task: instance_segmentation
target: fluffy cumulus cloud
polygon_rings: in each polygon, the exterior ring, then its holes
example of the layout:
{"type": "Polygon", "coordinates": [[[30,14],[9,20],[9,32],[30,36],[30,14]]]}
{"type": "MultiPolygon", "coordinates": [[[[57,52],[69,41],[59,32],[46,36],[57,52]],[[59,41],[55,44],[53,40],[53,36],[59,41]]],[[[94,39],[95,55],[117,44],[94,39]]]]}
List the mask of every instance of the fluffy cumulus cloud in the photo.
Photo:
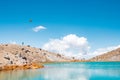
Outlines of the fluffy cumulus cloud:
{"type": "Polygon", "coordinates": [[[95,51],[91,52],[89,51],[90,47],[88,41],[87,42],[87,38],[83,37],[80,37],[74,34],[70,34],[68,35],[67,35],[59,39],[51,39],[46,43],[43,45],[43,49],[57,53],[64,54],[62,55],[69,56],[73,56],[79,59],[86,58],[84,59],[88,59],[96,56],[99,55],[103,54],[116,49],[119,48],[120,48],[120,45],[116,46],[114,46],[103,48],[96,49],[95,51]]]}
{"type": "Polygon", "coordinates": [[[54,52],[60,53],[65,55],[68,56],[82,55],[87,54],[90,48],[90,45],[89,47],[88,42],[86,38],[84,37],[80,37],[74,34],[70,34],[68,35],[63,37],[59,39],[52,39],[43,45],[43,49],[44,49],[54,52]]]}
{"type": "Polygon", "coordinates": [[[38,32],[38,31],[46,29],[44,26],[38,26],[34,28],[33,29],[34,32],[38,32]]]}

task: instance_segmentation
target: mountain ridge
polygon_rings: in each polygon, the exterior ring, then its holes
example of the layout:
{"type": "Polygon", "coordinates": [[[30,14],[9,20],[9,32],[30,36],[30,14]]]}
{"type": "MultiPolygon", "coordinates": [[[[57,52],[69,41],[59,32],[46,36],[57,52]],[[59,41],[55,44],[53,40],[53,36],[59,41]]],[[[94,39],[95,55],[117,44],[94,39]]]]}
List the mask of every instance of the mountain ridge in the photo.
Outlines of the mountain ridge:
{"type": "Polygon", "coordinates": [[[113,50],[105,53],[101,55],[96,56],[88,60],[89,61],[120,61],[120,48],[113,50]]]}
{"type": "Polygon", "coordinates": [[[88,60],[81,59],[77,59],[74,57],[67,57],[63,55],[60,54],[47,51],[40,48],[31,47],[30,45],[25,46],[27,45],[10,44],[0,44],[0,70],[9,70],[18,69],[16,68],[21,69],[25,69],[42,68],[44,65],[40,63],[46,63],[61,62],[94,62],[109,61],[120,61],[120,48],[117,49],[103,54],[101,55],[99,55],[88,60]]]}

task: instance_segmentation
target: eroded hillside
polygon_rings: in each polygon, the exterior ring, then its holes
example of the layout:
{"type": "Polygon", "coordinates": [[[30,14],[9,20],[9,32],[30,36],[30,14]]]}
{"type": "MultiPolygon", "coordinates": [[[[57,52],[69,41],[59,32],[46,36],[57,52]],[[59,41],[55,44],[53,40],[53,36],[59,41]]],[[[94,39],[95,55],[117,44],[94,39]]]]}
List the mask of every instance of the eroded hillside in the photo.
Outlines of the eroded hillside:
{"type": "Polygon", "coordinates": [[[117,49],[112,51],[111,51],[107,53],[105,53],[101,55],[95,57],[89,60],[90,61],[120,61],[120,48],[117,49]]]}
{"type": "Polygon", "coordinates": [[[0,65],[13,65],[11,64],[17,65],[21,65],[33,62],[61,62],[68,61],[70,60],[62,55],[49,52],[45,50],[43,50],[40,48],[30,47],[29,45],[27,46],[20,45],[14,44],[1,44],[0,47],[0,65]]]}

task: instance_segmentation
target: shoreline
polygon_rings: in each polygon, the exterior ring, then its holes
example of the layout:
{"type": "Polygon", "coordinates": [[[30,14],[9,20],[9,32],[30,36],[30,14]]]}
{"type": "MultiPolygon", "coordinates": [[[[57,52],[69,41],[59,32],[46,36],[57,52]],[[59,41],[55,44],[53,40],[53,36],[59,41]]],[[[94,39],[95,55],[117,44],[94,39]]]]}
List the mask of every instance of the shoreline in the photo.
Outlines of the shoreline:
{"type": "Polygon", "coordinates": [[[120,61],[79,61],[75,62],[48,62],[38,63],[34,63],[21,65],[5,65],[0,67],[0,71],[4,71],[15,70],[22,70],[33,69],[37,69],[44,68],[44,64],[56,64],[61,63],[59,64],[64,63],[94,63],[94,62],[98,63],[107,62],[105,63],[110,62],[114,62],[112,63],[116,62],[120,62],[120,61]]]}
{"type": "Polygon", "coordinates": [[[85,62],[81,61],[77,61],[79,62],[48,62],[42,63],[43,65],[46,64],[51,64],[64,63],[94,63],[94,62],[98,63],[107,62],[105,63],[112,62],[114,63],[115,62],[120,62],[120,61],[83,61],[85,62]]]}
{"type": "Polygon", "coordinates": [[[32,63],[30,64],[18,65],[5,65],[0,67],[0,71],[4,71],[13,70],[22,70],[31,69],[35,69],[44,68],[44,65],[40,63],[32,63]]]}

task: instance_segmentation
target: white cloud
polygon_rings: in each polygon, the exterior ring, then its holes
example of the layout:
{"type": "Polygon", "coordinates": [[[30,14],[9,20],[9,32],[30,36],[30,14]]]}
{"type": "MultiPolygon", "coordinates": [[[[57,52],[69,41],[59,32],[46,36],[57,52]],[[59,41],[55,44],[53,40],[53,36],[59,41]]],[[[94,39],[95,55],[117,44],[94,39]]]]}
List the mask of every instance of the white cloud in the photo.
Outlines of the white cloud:
{"type": "Polygon", "coordinates": [[[88,50],[89,52],[90,46],[89,47],[88,42],[86,38],[84,37],[80,37],[74,34],[70,34],[66,36],[65,36],[60,39],[52,39],[48,42],[43,45],[43,49],[49,50],[50,51],[59,53],[63,54],[67,56],[72,56],[79,55],[83,54],[81,55],[87,54],[88,50]]]}
{"type": "Polygon", "coordinates": [[[44,26],[38,26],[34,28],[33,29],[34,32],[38,32],[38,31],[46,29],[44,26]]]}
{"type": "Polygon", "coordinates": [[[100,55],[110,51],[114,50],[118,48],[120,48],[120,45],[116,46],[113,46],[105,48],[101,48],[94,50],[96,51],[91,52],[89,51],[90,47],[88,41],[87,42],[87,38],[83,37],[80,37],[74,34],[70,34],[68,35],[67,35],[59,39],[51,39],[46,43],[43,45],[43,49],[57,53],[64,54],[62,55],[69,56],[73,56],[77,58],[78,59],[84,58],[87,59],[94,57],[98,55],[100,55]]]}

